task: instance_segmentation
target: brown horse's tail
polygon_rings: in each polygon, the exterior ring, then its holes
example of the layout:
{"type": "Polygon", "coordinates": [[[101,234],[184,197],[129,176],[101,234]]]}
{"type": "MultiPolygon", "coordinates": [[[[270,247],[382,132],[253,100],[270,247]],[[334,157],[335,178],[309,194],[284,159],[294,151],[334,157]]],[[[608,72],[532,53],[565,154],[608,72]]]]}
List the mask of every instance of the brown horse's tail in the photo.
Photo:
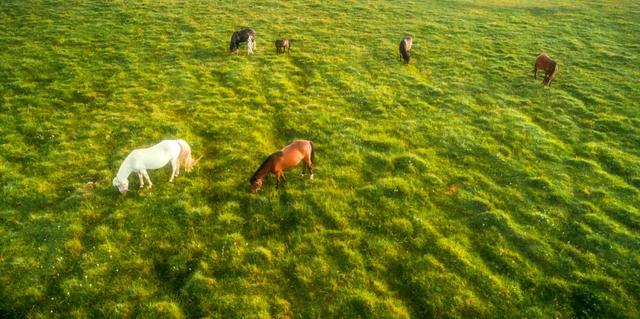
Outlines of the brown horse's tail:
{"type": "Polygon", "coordinates": [[[181,150],[178,159],[179,161],[184,163],[186,172],[190,172],[203,156],[202,156],[196,160],[193,159],[191,152],[190,146],[183,140],[178,140],[181,150]]]}
{"type": "Polygon", "coordinates": [[[402,39],[399,46],[400,55],[401,54],[405,64],[408,64],[410,60],[410,57],[407,51],[406,44],[407,46],[405,39],[402,39]]]}
{"type": "Polygon", "coordinates": [[[313,142],[309,141],[311,149],[311,152],[310,157],[312,165],[315,165],[315,157],[314,146],[313,142]]]}

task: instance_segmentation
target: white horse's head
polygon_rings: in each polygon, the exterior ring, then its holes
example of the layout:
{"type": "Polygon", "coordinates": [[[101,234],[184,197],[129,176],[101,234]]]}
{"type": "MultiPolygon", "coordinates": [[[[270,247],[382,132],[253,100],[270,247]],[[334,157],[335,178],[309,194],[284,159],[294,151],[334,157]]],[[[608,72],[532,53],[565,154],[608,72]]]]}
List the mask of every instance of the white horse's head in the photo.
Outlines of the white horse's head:
{"type": "Polygon", "coordinates": [[[119,177],[114,177],[113,181],[112,182],[113,186],[117,187],[120,192],[124,194],[125,193],[128,191],[128,180],[122,181],[117,178],[119,177]]]}

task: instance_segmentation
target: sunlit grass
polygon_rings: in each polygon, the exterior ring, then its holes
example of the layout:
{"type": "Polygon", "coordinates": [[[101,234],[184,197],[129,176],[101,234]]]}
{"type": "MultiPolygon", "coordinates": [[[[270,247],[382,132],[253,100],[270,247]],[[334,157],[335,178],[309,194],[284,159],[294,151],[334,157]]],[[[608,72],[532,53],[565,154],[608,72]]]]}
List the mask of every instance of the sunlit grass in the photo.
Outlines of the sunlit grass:
{"type": "Polygon", "coordinates": [[[507,1],[355,2],[351,1],[295,2],[114,1],[110,2],[2,1],[0,9],[0,317],[211,317],[215,318],[370,317],[390,318],[467,317],[640,317],[640,110],[640,61],[638,4],[633,2],[507,1]],[[109,183],[128,152],[170,138],[184,138],[202,159],[196,170],[168,184],[169,168],[150,172],[154,190],[137,190],[137,180],[130,178],[133,191],[123,197],[109,183]],[[249,178],[266,156],[297,138],[313,140],[317,151],[316,180],[300,177],[298,168],[287,172],[286,185],[277,192],[271,177],[260,195],[249,195],[249,178]],[[258,31],[256,55],[226,53],[231,32],[247,25],[258,31]],[[551,89],[532,79],[534,57],[543,50],[561,64],[551,89]],[[396,45],[404,35],[414,36],[411,65],[401,64],[396,45]],[[296,38],[290,55],[275,55],[274,39],[296,38]]]}

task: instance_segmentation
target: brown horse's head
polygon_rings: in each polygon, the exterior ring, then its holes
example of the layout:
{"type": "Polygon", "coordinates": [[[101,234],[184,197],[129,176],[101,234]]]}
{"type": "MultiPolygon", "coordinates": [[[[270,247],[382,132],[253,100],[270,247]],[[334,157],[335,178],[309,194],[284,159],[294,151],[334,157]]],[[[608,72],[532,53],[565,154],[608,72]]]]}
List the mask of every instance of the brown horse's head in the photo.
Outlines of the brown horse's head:
{"type": "Polygon", "coordinates": [[[262,178],[257,178],[259,179],[252,180],[251,183],[251,193],[255,194],[256,193],[262,188],[262,178]]]}
{"type": "Polygon", "coordinates": [[[281,157],[284,153],[281,151],[277,151],[266,158],[250,179],[251,188],[251,192],[254,193],[258,192],[262,188],[263,177],[267,175],[272,169],[273,163],[275,159],[281,157]]]}

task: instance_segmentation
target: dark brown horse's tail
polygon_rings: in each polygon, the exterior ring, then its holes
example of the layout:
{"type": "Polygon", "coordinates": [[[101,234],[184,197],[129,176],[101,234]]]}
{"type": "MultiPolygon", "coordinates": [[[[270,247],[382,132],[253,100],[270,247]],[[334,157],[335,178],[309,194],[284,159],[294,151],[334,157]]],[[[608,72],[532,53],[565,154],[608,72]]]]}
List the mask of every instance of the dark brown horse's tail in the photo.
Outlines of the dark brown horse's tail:
{"type": "Polygon", "coordinates": [[[310,156],[312,165],[315,165],[315,157],[314,146],[313,142],[309,141],[311,148],[311,154],[310,156]]]}
{"type": "Polygon", "coordinates": [[[407,64],[408,64],[410,60],[410,57],[407,51],[406,46],[406,42],[404,39],[400,42],[399,49],[400,53],[406,65],[407,64]]]}

